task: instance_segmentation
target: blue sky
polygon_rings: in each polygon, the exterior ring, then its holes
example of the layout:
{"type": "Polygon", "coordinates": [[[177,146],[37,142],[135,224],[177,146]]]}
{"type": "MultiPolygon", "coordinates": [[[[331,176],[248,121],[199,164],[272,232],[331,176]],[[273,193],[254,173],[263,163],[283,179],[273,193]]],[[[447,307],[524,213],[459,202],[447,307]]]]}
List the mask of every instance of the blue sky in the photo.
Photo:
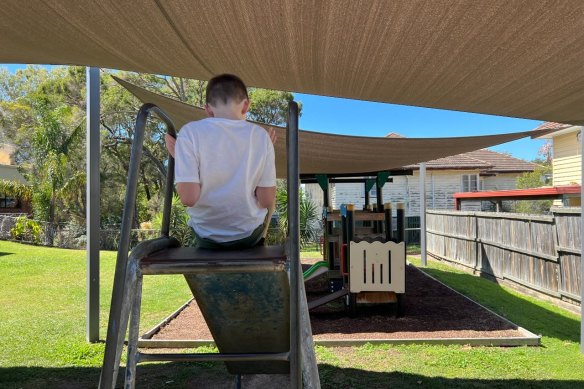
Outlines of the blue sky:
{"type": "MultiPolygon", "coordinates": [[[[408,137],[448,137],[482,135],[523,131],[533,129],[543,122],[538,121],[433,109],[327,97],[295,93],[296,99],[303,104],[300,128],[308,130],[349,135],[384,136],[392,131],[408,137]]],[[[491,148],[497,151],[510,153],[515,157],[530,160],[536,158],[538,149],[545,142],[540,140],[523,139],[491,148]]],[[[12,72],[26,65],[1,65],[6,67],[12,72]]]]}

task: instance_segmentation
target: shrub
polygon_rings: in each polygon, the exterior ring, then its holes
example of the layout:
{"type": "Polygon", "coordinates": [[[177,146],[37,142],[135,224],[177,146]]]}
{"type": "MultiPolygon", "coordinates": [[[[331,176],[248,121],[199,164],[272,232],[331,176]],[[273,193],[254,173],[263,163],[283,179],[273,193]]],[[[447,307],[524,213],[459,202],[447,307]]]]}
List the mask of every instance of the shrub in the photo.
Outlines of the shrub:
{"type": "MultiPolygon", "coordinates": [[[[184,207],[181,203],[179,197],[175,194],[172,201],[170,227],[170,235],[179,240],[184,247],[194,246],[195,242],[195,238],[191,228],[188,224],[189,217],[184,207]]],[[[151,224],[154,229],[160,229],[162,224],[163,213],[161,210],[154,218],[151,224]]]]}
{"type": "Polygon", "coordinates": [[[24,216],[22,216],[17,219],[15,226],[10,230],[10,232],[12,239],[27,242],[31,242],[37,244],[41,244],[41,225],[36,221],[28,219],[24,216]]]}

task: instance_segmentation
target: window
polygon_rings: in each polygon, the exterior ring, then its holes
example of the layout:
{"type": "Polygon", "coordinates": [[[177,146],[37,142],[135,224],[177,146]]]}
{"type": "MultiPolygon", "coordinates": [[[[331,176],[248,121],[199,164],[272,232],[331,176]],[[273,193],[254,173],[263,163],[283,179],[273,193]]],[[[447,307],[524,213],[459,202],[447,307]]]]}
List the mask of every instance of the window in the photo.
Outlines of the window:
{"type": "Polygon", "coordinates": [[[477,174],[470,174],[468,175],[462,175],[462,192],[472,192],[477,191],[480,189],[479,182],[479,178],[477,174]]]}
{"type": "Polygon", "coordinates": [[[18,204],[18,202],[15,198],[9,197],[8,197],[4,194],[0,194],[0,208],[17,208],[18,204]]]}
{"type": "Polygon", "coordinates": [[[377,194],[377,187],[375,186],[374,185],[370,191],[370,198],[376,198],[377,194]]]}

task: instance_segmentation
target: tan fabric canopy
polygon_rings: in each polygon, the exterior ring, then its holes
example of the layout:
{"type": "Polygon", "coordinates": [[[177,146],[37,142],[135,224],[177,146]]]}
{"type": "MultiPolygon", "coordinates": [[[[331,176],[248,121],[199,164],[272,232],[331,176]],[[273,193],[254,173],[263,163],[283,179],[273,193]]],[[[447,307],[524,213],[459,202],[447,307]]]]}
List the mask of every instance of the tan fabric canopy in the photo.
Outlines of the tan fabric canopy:
{"type": "MultiPolygon", "coordinates": [[[[537,137],[553,130],[541,130],[497,135],[449,138],[388,138],[347,136],[301,131],[299,136],[300,174],[324,174],[365,173],[395,169],[399,169],[407,165],[440,158],[507,142],[528,136],[537,137]]],[[[206,117],[204,110],[146,90],[118,78],[113,78],[144,103],[153,103],[165,111],[178,129],[188,122],[206,117]]],[[[283,179],[286,175],[286,129],[275,127],[278,134],[278,140],[275,144],[277,175],[283,179]]]]}
{"type": "Polygon", "coordinates": [[[535,1],[400,0],[301,0],[291,1],[265,0],[231,1],[199,0],[136,0],[130,1],[108,0],[5,0],[0,8],[0,63],[23,63],[78,64],[204,79],[223,72],[237,73],[251,86],[360,99],[579,124],[584,123],[584,2],[580,0],[535,1]]]}

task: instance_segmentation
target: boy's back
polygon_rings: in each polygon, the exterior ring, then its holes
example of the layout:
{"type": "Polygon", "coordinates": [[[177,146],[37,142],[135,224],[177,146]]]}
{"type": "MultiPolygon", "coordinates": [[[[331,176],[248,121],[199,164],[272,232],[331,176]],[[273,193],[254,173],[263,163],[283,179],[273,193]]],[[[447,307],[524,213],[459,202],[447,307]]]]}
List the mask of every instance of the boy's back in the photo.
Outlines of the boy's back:
{"type": "Polygon", "coordinates": [[[262,128],[247,121],[213,117],[189,123],[183,127],[179,133],[176,145],[176,182],[185,182],[200,183],[201,190],[199,199],[194,207],[189,207],[187,211],[190,217],[189,224],[199,237],[219,242],[231,242],[246,238],[257,228],[263,224],[268,209],[259,207],[255,192],[257,187],[275,187],[275,169],[273,144],[267,132],[262,128]]]}

